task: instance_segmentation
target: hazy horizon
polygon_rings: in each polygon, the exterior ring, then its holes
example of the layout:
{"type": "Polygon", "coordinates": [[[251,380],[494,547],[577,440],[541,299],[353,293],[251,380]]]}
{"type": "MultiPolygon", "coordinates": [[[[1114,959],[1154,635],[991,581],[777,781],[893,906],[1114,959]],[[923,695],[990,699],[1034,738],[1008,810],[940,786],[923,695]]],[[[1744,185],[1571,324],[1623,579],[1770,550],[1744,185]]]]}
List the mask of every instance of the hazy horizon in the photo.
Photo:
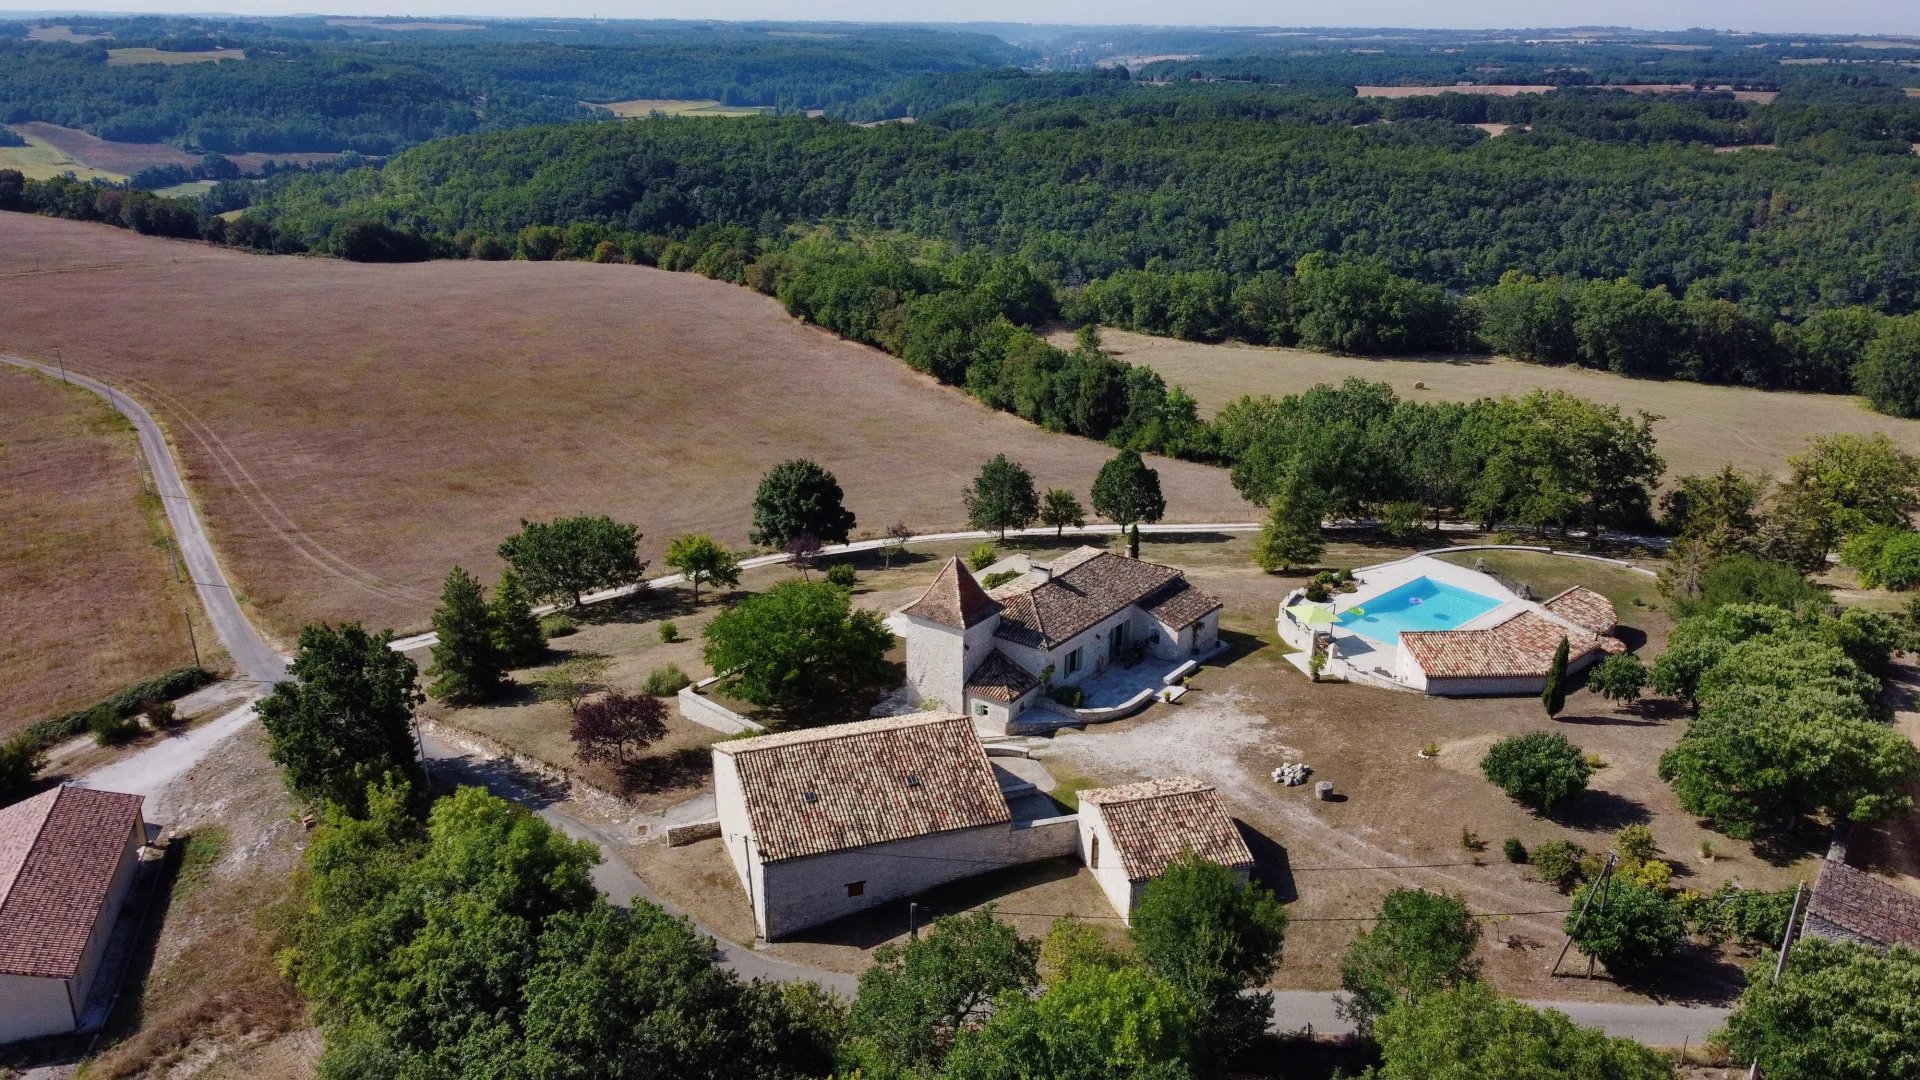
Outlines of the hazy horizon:
{"type": "Polygon", "coordinates": [[[184,7],[178,0],[128,0],[110,5],[56,2],[11,10],[0,7],[0,18],[98,14],[282,16],[314,14],[359,17],[571,18],[926,23],[1004,22],[1033,25],[1246,26],[1332,29],[1355,28],[1405,29],[1520,30],[1606,26],[1652,31],[1673,31],[1697,28],[1773,34],[1920,34],[1920,4],[1890,0],[1843,0],[1813,7],[1784,0],[1706,0],[1678,5],[1669,0],[1620,0],[1604,4],[1583,0],[1477,0],[1441,5],[1415,0],[1378,0],[1362,5],[1318,0],[1277,7],[1254,0],[1201,0],[1180,6],[1181,20],[1168,21],[1166,5],[1142,0],[1062,0],[1041,6],[1019,0],[931,0],[903,19],[900,5],[883,0],[801,0],[716,0],[695,16],[676,4],[610,4],[592,0],[558,0],[533,6],[518,0],[407,0],[404,9],[350,0],[318,5],[306,0],[225,3],[205,8],[184,7]]]}

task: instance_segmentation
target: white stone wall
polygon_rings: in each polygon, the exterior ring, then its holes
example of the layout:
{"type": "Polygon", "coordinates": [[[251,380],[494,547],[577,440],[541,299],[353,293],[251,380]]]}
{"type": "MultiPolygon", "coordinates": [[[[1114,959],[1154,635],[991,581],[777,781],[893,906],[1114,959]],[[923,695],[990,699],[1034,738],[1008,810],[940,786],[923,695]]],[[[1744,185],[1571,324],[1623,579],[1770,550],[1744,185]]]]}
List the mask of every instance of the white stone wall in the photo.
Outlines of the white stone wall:
{"type": "Polygon", "coordinates": [[[774,941],[853,913],[915,895],[940,884],[1004,867],[1074,854],[1077,820],[1070,816],[1017,825],[995,825],[930,835],[854,850],[765,864],[759,868],[760,900],[755,907],[761,936],[774,941]],[[864,882],[861,896],[847,896],[848,884],[864,882]]]}
{"type": "Polygon", "coordinates": [[[97,916],[70,990],[78,1011],[84,1011],[103,953],[137,871],[139,850],[145,842],[145,822],[137,819],[129,832],[105,900],[97,916]]]}
{"type": "Polygon", "coordinates": [[[715,789],[716,813],[721,829],[721,840],[744,888],[751,892],[757,872],[750,876],[749,872],[753,865],[749,860],[749,840],[751,831],[742,787],[735,760],[729,755],[715,750],[712,754],[715,789]]]}
{"type": "Polygon", "coordinates": [[[1133,888],[1100,807],[1091,803],[1082,803],[1078,815],[1077,845],[1082,863],[1087,865],[1116,913],[1125,921],[1130,919],[1133,899],[1133,888]]]}
{"type": "Polygon", "coordinates": [[[675,697],[682,715],[685,719],[728,734],[736,734],[744,732],[764,732],[763,726],[736,713],[715,701],[697,692],[697,688],[707,686],[718,679],[708,679],[695,686],[683,687],[675,697]]]}
{"type": "Polygon", "coordinates": [[[0,1044],[70,1032],[78,1026],[77,1012],[65,980],[0,974],[0,1044]]]}
{"type": "MultiPolygon", "coordinates": [[[[969,640],[974,635],[909,615],[901,615],[899,623],[906,647],[906,677],[913,704],[918,705],[934,699],[947,709],[959,709],[964,705],[964,677],[971,670],[967,657],[969,640]]],[[[998,620],[990,619],[974,627],[974,631],[998,620]]]]}

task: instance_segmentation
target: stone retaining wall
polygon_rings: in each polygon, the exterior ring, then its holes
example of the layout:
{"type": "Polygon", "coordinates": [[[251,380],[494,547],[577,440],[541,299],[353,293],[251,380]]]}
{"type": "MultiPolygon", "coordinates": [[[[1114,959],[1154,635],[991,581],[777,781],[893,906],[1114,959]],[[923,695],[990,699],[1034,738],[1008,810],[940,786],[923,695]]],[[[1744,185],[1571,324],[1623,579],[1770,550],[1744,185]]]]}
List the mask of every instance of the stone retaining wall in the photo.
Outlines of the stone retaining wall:
{"type": "Polygon", "coordinates": [[[665,831],[666,841],[669,847],[680,847],[708,839],[719,838],[722,834],[722,826],[718,819],[670,826],[665,831]]]}

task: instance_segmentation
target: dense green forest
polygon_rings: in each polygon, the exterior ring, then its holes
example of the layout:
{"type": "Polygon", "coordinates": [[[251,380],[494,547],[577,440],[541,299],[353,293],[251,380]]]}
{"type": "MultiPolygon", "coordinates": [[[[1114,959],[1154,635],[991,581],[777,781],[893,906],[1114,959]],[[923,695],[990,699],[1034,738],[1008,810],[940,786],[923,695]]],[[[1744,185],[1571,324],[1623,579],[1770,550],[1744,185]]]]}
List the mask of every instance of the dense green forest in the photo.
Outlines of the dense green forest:
{"type": "Polygon", "coordinates": [[[900,28],[849,28],[842,34],[793,36],[777,29],[691,28],[588,45],[567,39],[536,41],[468,40],[449,33],[386,42],[309,40],[284,35],[278,24],[246,25],[190,36],[141,25],[107,39],[79,44],[0,39],[0,121],[50,121],[121,141],[162,141],[213,152],[354,150],[376,155],[439,136],[607,116],[580,103],[645,98],[712,99],[731,105],[816,110],[868,96],[902,76],[1018,63],[1028,54],[986,36],[900,28]],[[133,45],[194,52],[219,47],[246,49],[244,62],[109,65],[109,49],[133,45]]]}

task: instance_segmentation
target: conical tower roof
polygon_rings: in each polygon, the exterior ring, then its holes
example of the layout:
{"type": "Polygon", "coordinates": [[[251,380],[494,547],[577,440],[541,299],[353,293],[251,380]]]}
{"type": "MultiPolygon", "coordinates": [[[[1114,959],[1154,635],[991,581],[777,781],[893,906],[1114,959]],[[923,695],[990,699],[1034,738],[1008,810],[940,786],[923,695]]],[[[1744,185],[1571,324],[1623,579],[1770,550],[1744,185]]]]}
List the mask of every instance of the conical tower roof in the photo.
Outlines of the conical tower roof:
{"type": "Polygon", "coordinates": [[[962,564],[960,558],[951,559],[922,596],[902,610],[907,614],[929,621],[965,630],[999,613],[1002,609],[1000,604],[991,598],[962,564]]]}

